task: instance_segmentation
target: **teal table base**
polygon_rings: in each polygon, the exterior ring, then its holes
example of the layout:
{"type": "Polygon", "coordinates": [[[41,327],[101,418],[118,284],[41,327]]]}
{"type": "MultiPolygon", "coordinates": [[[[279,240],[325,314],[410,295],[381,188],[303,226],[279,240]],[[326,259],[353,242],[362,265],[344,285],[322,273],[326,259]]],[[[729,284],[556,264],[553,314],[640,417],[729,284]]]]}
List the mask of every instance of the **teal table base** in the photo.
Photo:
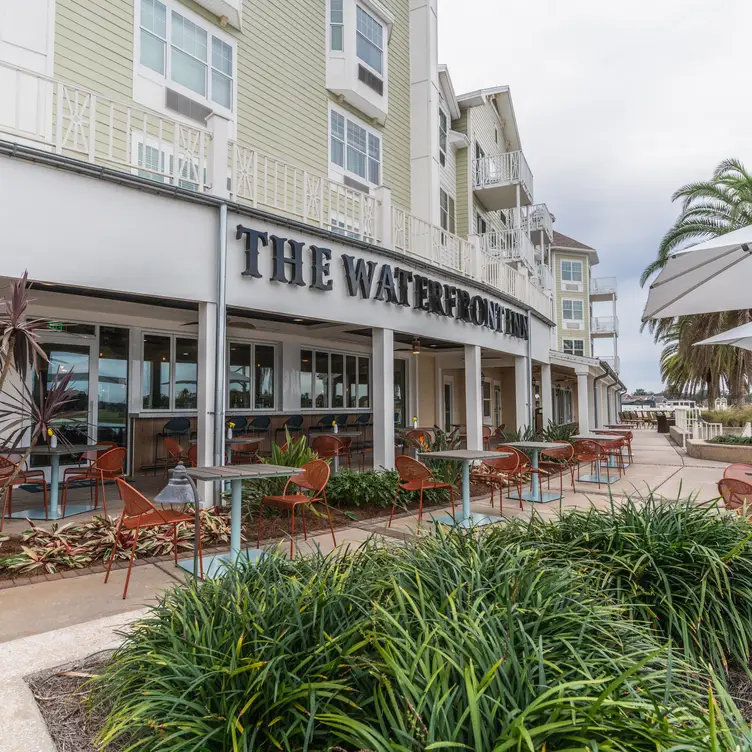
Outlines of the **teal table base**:
{"type": "Polygon", "coordinates": [[[523,491],[521,496],[517,491],[510,494],[509,498],[517,500],[527,501],[533,503],[548,503],[559,500],[563,497],[559,493],[543,491],[534,489],[534,490],[523,491]]]}
{"type": "Polygon", "coordinates": [[[473,460],[466,460],[462,462],[462,509],[454,518],[450,515],[443,515],[433,518],[435,522],[442,524],[451,525],[457,528],[464,529],[491,524],[497,522],[502,521],[502,517],[491,516],[477,513],[472,513],[470,509],[470,465],[473,460]]]}
{"type": "Polygon", "coordinates": [[[585,475],[581,476],[576,480],[579,482],[608,484],[616,483],[621,477],[617,474],[612,474],[609,472],[601,473],[596,471],[596,474],[585,475]]]}

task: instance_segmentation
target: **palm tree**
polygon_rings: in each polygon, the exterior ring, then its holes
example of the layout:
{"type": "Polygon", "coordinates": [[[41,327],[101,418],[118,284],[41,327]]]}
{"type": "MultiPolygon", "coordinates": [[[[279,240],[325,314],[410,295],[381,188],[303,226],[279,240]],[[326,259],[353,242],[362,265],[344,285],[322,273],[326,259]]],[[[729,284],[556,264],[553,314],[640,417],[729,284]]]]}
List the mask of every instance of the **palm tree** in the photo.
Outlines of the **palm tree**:
{"type": "MultiPolygon", "coordinates": [[[[745,403],[752,371],[752,353],[729,347],[692,347],[696,342],[750,321],[752,312],[746,310],[700,315],[650,321],[648,327],[656,341],[665,345],[661,361],[663,375],[672,388],[695,389],[703,382],[707,388],[709,401],[714,400],[723,381],[728,385],[730,401],[740,406],[745,403]]],[[[682,200],[682,209],[680,215],[661,241],[656,259],[646,267],[641,277],[641,286],[664,267],[671,253],[690,242],[713,238],[752,224],[752,177],[738,159],[726,159],[717,166],[710,181],[701,181],[682,186],[672,197],[673,201],[682,200]]]]}

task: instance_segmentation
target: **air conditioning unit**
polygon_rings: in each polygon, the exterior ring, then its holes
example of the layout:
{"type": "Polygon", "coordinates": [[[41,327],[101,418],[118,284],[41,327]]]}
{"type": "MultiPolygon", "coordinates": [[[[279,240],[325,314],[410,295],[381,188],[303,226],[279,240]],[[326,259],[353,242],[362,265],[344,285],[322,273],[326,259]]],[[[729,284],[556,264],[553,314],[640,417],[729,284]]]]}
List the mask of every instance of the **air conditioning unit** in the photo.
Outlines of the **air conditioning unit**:
{"type": "Polygon", "coordinates": [[[349,177],[346,174],[343,178],[344,184],[349,187],[359,191],[368,195],[370,192],[369,186],[349,177]]]}
{"type": "Polygon", "coordinates": [[[565,283],[563,287],[565,291],[581,291],[581,284],[579,283],[565,283]]]}
{"type": "Polygon", "coordinates": [[[569,321],[564,323],[564,327],[567,329],[574,329],[579,330],[583,328],[583,323],[576,321],[569,321]]]}
{"type": "Polygon", "coordinates": [[[173,90],[167,88],[165,91],[165,107],[178,113],[194,121],[203,126],[206,126],[206,118],[212,113],[211,109],[173,90]]]}
{"type": "Polygon", "coordinates": [[[358,66],[358,80],[360,81],[380,95],[383,96],[383,80],[360,64],[358,66]]]}

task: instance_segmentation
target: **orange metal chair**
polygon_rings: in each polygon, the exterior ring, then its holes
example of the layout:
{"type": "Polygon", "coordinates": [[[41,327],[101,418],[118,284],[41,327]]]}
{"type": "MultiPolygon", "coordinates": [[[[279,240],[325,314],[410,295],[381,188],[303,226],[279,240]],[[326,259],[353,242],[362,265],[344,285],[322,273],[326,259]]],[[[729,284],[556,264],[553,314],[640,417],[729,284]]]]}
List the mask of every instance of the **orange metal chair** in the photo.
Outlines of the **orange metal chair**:
{"type": "Polygon", "coordinates": [[[571,444],[567,444],[560,447],[542,450],[540,454],[539,465],[539,471],[545,472],[547,476],[547,487],[550,488],[550,481],[551,475],[559,474],[560,480],[560,495],[563,496],[563,481],[564,473],[568,470],[570,474],[573,492],[575,491],[574,468],[575,464],[574,459],[574,449],[571,444]]]}
{"type": "Polygon", "coordinates": [[[726,467],[723,474],[723,478],[735,478],[745,483],[752,484],[752,475],[748,475],[748,473],[752,473],[752,465],[741,463],[735,463],[726,467]]]}
{"type": "MultiPolygon", "coordinates": [[[[115,478],[124,506],[123,511],[117,524],[112,551],[109,558],[105,579],[107,583],[120,540],[120,534],[122,530],[134,532],[128,569],[122,597],[126,599],[140,529],[144,528],[171,525],[173,529],[173,544],[175,565],[178,563],[177,526],[183,522],[194,523],[194,515],[171,509],[157,509],[152,502],[121,478],[115,478]]],[[[201,535],[200,530],[196,532],[199,550],[200,574],[204,577],[202,556],[201,535]]]]}
{"type": "MultiPolygon", "coordinates": [[[[13,487],[25,484],[41,484],[42,488],[45,513],[45,519],[48,519],[48,492],[46,479],[42,470],[25,470],[21,469],[5,490],[2,515],[0,517],[0,531],[2,531],[4,520],[6,516],[10,517],[12,513],[12,497],[13,487]]],[[[4,487],[11,477],[17,470],[19,463],[15,462],[5,455],[0,455],[0,488],[4,487]]]]}
{"type": "Polygon", "coordinates": [[[494,488],[498,486],[500,501],[500,510],[503,509],[502,501],[503,497],[503,484],[506,480],[510,489],[512,484],[516,485],[520,496],[520,508],[522,508],[522,475],[518,471],[520,462],[517,453],[511,453],[507,456],[483,460],[480,468],[474,470],[471,474],[471,480],[490,487],[491,491],[491,504],[493,508],[494,498],[494,488]]]}
{"type": "Polygon", "coordinates": [[[490,451],[490,445],[493,433],[489,426],[484,425],[482,428],[482,444],[483,448],[490,451]]]}
{"type": "Polygon", "coordinates": [[[311,447],[320,459],[333,459],[336,457],[346,457],[348,467],[350,467],[350,454],[345,440],[332,435],[324,435],[322,436],[316,436],[311,442],[311,447]]]}
{"type": "Polygon", "coordinates": [[[722,498],[726,509],[735,511],[748,519],[752,518],[752,484],[732,477],[725,477],[718,482],[718,489],[720,497],[722,498]]]}
{"type": "Polygon", "coordinates": [[[304,540],[307,540],[307,529],[305,517],[305,507],[318,502],[325,506],[334,545],[337,546],[330,512],[327,501],[325,489],[330,476],[330,466],[324,459],[318,459],[307,463],[302,467],[300,473],[290,477],[285,485],[282,495],[264,497],[259,505],[257,535],[258,539],[257,546],[261,545],[261,533],[262,511],[265,506],[289,511],[290,529],[290,559],[294,558],[295,509],[300,506],[304,533],[304,540]],[[295,484],[301,491],[297,493],[288,493],[289,484],[295,484]],[[303,490],[313,492],[310,496],[306,495],[303,490]]]}
{"type": "Polygon", "coordinates": [[[452,515],[454,515],[454,489],[450,484],[434,480],[431,470],[419,461],[407,455],[401,455],[395,458],[395,463],[399,478],[387,527],[391,526],[397,502],[398,493],[400,489],[412,492],[419,491],[419,504],[418,523],[422,521],[423,501],[423,491],[429,489],[449,489],[452,508],[452,515]]]}
{"type": "Polygon", "coordinates": [[[260,462],[259,452],[262,442],[257,441],[241,444],[236,444],[232,446],[231,464],[255,464],[260,462]]]}
{"type": "Polygon", "coordinates": [[[174,438],[170,436],[164,436],[164,445],[168,455],[165,461],[163,472],[164,477],[166,478],[168,469],[175,466],[179,463],[182,462],[185,451],[179,442],[174,438]]]}
{"type": "Polygon", "coordinates": [[[197,467],[198,444],[193,444],[189,449],[186,459],[183,462],[186,467],[197,467]]]}
{"type": "Polygon", "coordinates": [[[604,461],[608,467],[612,467],[610,464],[610,458],[614,458],[616,468],[619,472],[620,477],[626,473],[626,468],[623,455],[623,448],[628,446],[626,441],[622,434],[601,434],[604,438],[609,440],[607,444],[601,446],[604,456],[604,461]]]}
{"type": "Polygon", "coordinates": [[[596,442],[589,440],[580,439],[575,442],[573,446],[574,452],[573,460],[577,467],[577,475],[579,481],[580,468],[582,464],[589,463],[593,467],[598,467],[598,489],[601,485],[600,476],[600,464],[604,457],[604,452],[601,446],[596,442]]]}
{"type": "Polygon", "coordinates": [[[63,473],[63,482],[69,474],[80,474],[84,468],[88,467],[101,456],[106,452],[118,446],[116,442],[106,441],[96,442],[100,448],[85,451],[80,456],[77,465],[65,469],[63,473]]]}
{"type": "Polygon", "coordinates": [[[68,476],[63,484],[62,503],[62,516],[65,517],[68,490],[70,482],[74,480],[94,480],[94,506],[98,508],[99,500],[99,488],[101,484],[104,514],[107,515],[105,486],[105,481],[125,477],[124,469],[126,457],[126,449],[122,447],[116,447],[105,452],[88,467],[82,469],[80,473],[68,476]]]}

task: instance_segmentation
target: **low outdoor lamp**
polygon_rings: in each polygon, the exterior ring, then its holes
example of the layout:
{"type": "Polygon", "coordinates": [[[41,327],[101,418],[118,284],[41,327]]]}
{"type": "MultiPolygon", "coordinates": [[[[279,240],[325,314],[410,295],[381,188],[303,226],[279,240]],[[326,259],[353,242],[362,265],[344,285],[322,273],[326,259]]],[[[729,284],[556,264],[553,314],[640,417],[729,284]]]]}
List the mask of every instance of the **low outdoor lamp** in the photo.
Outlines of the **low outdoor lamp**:
{"type": "Polygon", "coordinates": [[[193,505],[195,513],[194,524],[194,558],[193,572],[194,576],[198,576],[199,568],[198,558],[199,554],[200,516],[200,501],[195,483],[188,474],[183,463],[179,462],[169,473],[169,480],[167,485],[155,496],[153,501],[164,505],[177,506],[193,505]]]}

